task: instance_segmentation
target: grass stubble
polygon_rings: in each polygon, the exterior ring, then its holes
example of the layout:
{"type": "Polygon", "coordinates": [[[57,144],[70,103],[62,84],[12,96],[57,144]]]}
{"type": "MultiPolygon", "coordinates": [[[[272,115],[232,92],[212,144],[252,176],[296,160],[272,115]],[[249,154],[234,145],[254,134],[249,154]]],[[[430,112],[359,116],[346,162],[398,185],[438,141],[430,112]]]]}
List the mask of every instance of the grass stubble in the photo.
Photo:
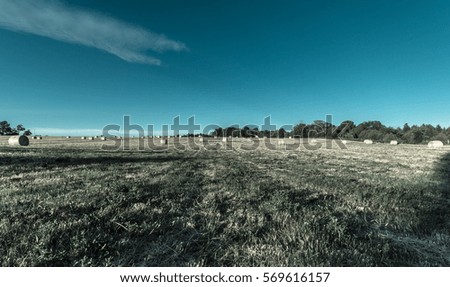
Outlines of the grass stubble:
{"type": "Polygon", "coordinates": [[[134,150],[109,152],[100,150],[99,143],[44,140],[25,148],[13,148],[0,141],[0,266],[450,266],[450,201],[449,197],[450,149],[430,150],[423,146],[403,145],[398,146],[349,143],[346,150],[336,148],[311,151],[304,149],[294,151],[257,149],[253,151],[208,150],[192,151],[138,151],[134,150]]]}

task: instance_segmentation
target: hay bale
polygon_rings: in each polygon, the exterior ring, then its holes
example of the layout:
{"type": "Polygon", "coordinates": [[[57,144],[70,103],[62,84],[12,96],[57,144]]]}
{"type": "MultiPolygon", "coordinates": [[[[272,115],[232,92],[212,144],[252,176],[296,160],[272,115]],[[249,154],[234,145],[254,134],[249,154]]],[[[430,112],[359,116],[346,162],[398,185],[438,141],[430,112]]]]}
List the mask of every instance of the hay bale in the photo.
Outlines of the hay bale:
{"type": "Polygon", "coordinates": [[[94,140],[94,137],[89,137],[88,140],[94,140]]]}
{"type": "Polygon", "coordinates": [[[225,137],[223,137],[222,140],[223,142],[227,142],[228,139],[225,137]]]}
{"type": "Polygon", "coordinates": [[[106,141],[106,137],[100,137],[101,142],[102,141],[106,141]]]}
{"type": "Polygon", "coordinates": [[[364,143],[367,144],[373,144],[373,141],[371,140],[366,140],[368,139],[364,140],[364,143]]]}
{"type": "Polygon", "coordinates": [[[69,139],[72,137],[70,136],[65,137],[68,139],[69,139]]]}
{"type": "Polygon", "coordinates": [[[284,145],[285,143],[285,141],[284,140],[280,140],[279,143],[280,145],[284,145]]]}
{"type": "Polygon", "coordinates": [[[40,136],[37,137],[38,140],[42,140],[42,137],[40,136]]]}
{"type": "Polygon", "coordinates": [[[428,143],[428,147],[431,148],[442,148],[444,146],[443,142],[438,140],[433,140],[435,141],[431,141],[428,143]]]}
{"type": "Polygon", "coordinates": [[[346,145],[347,144],[347,140],[342,140],[342,143],[346,145]]]}
{"type": "Polygon", "coordinates": [[[391,140],[390,143],[390,145],[398,145],[398,141],[396,140],[391,140]]]}
{"type": "Polygon", "coordinates": [[[20,136],[14,136],[10,137],[8,141],[9,145],[16,146],[27,146],[29,145],[29,141],[28,137],[22,135],[20,136]]]}
{"type": "Polygon", "coordinates": [[[204,141],[203,137],[200,137],[199,140],[199,142],[204,142],[204,141]]]}
{"type": "Polygon", "coordinates": [[[32,139],[37,139],[37,136],[33,136],[32,139]]]}
{"type": "Polygon", "coordinates": [[[86,137],[82,136],[84,137],[81,137],[82,140],[86,140],[86,137]]]}

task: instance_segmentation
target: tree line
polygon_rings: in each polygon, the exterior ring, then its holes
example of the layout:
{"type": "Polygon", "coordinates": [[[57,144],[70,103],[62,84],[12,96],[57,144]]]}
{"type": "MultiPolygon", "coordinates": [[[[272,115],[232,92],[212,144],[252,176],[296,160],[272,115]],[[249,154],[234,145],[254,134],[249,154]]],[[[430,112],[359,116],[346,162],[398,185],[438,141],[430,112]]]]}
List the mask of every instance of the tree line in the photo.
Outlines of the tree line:
{"type": "Polygon", "coordinates": [[[1,121],[0,124],[0,135],[18,135],[22,133],[22,134],[26,135],[30,135],[32,134],[30,130],[28,130],[21,124],[17,125],[16,127],[12,126],[11,125],[8,121],[1,121]]]}
{"type": "MultiPolygon", "coordinates": [[[[399,143],[416,144],[422,144],[427,143],[432,140],[437,140],[441,141],[446,145],[450,139],[450,127],[445,128],[438,125],[434,126],[430,124],[414,125],[410,126],[406,123],[401,127],[394,128],[383,125],[380,121],[367,121],[357,124],[350,120],[343,121],[339,126],[322,120],[317,120],[310,124],[300,123],[296,125],[290,131],[283,128],[276,130],[261,130],[256,126],[245,126],[241,128],[237,126],[233,126],[224,128],[216,128],[211,134],[202,136],[233,137],[243,137],[247,138],[256,137],[286,138],[290,137],[299,138],[321,138],[354,140],[358,140],[362,141],[368,139],[378,142],[383,142],[387,143],[396,139],[399,143]]],[[[21,134],[28,135],[32,135],[31,131],[20,124],[14,127],[7,121],[0,121],[0,135],[17,135],[21,134]]],[[[193,134],[186,136],[194,136],[193,134]]]]}
{"type": "Polygon", "coordinates": [[[283,128],[271,131],[267,130],[260,131],[256,126],[246,126],[242,128],[234,126],[223,128],[216,128],[209,136],[226,137],[261,137],[284,138],[290,137],[299,138],[318,138],[341,139],[362,141],[368,139],[378,142],[383,142],[387,143],[396,139],[399,143],[416,144],[422,144],[427,143],[432,140],[439,140],[446,144],[450,138],[450,128],[445,128],[438,125],[434,126],[430,124],[414,125],[410,126],[406,123],[401,127],[394,128],[383,125],[380,121],[367,121],[357,124],[350,120],[344,121],[337,126],[322,120],[317,120],[310,124],[300,123],[294,126],[293,129],[288,131],[283,128]]]}

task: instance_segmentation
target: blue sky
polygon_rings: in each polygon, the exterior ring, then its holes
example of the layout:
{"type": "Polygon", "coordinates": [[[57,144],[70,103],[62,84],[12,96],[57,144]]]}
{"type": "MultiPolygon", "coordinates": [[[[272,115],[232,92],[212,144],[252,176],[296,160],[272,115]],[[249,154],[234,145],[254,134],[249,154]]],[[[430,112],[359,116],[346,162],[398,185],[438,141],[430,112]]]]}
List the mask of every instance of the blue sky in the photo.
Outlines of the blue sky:
{"type": "Polygon", "coordinates": [[[379,120],[391,126],[428,123],[449,126],[450,79],[450,4],[446,1],[330,1],[236,1],[232,0],[202,1],[144,1],[136,0],[104,1],[82,0],[0,0],[0,118],[16,124],[21,123],[40,134],[97,134],[106,124],[122,124],[124,115],[130,115],[133,123],[158,126],[171,123],[175,116],[180,115],[182,124],[193,114],[200,125],[262,124],[265,117],[270,115],[274,124],[281,125],[324,119],[326,114],[333,114],[335,123],[350,119],[358,123],[367,120],[379,120]]]}

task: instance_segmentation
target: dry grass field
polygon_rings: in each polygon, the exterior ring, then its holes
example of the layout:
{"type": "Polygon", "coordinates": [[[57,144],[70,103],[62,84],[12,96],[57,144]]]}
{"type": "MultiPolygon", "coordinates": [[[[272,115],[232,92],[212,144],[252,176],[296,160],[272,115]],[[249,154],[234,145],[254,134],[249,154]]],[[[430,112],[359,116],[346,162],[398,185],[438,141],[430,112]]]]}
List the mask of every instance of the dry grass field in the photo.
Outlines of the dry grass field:
{"type": "MultiPolygon", "coordinates": [[[[287,150],[280,144],[275,151],[260,147],[254,150],[244,150],[238,145],[248,145],[249,141],[238,139],[234,148],[221,148],[180,151],[175,148],[138,151],[138,139],[132,139],[129,150],[111,151],[100,149],[103,144],[113,144],[112,139],[107,142],[45,137],[41,140],[32,140],[29,147],[9,147],[5,136],[0,141],[0,266],[450,266],[450,148],[431,150],[425,146],[377,144],[369,145],[349,141],[346,149],[332,148],[287,150]]],[[[217,139],[217,146],[225,144],[217,139]]]]}

